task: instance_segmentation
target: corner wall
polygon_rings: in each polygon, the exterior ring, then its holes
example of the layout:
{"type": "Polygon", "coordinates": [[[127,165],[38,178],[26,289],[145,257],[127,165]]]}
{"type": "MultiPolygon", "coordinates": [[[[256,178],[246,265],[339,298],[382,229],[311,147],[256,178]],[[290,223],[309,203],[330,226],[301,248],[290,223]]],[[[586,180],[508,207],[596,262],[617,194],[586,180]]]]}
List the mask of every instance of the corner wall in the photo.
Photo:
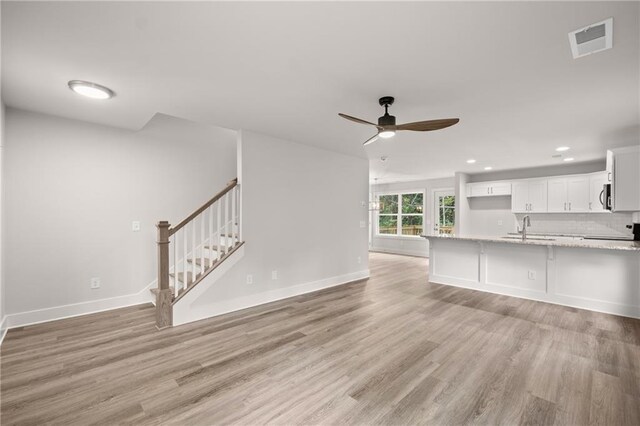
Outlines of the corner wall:
{"type": "Polygon", "coordinates": [[[368,211],[368,160],[344,155],[242,130],[239,157],[240,180],[242,195],[242,222],[245,256],[211,288],[190,306],[194,318],[204,318],[301,294],[368,277],[367,228],[360,223],[366,224],[368,211]],[[252,275],[252,284],[247,284],[247,275],[252,275]],[[273,278],[272,271],[276,271],[277,278],[273,278]]]}
{"type": "Polygon", "coordinates": [[[159,114],[141,131],[134,132],[8,108],[6,117],[5,166],[4,232],[6,309],[11,327],[124,306],[152,300],[146,287],[156,279],[156,221],[163,220],[177,223],[214,195],[236,176],[236,132],[189,122],[159,114]],[[90,289],[92,277],[100,277],[100,289],[90,289]],[[141,231],[132,233],[132,221],[141,221],[141,231]]]}

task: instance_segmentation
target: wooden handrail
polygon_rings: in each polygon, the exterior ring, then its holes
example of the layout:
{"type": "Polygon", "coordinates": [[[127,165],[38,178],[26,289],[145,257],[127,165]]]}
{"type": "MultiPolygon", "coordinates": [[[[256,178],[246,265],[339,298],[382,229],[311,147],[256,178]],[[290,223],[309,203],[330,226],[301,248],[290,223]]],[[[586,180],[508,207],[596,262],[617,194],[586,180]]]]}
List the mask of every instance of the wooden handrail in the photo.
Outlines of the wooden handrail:
{"type": "Polygon", "coordinates": [[[227,187],[226,187],[203,205],[182,221],[177,225],[169,230],[169,236],[172,236],[174,234],[195,218],[222,197],[228,192],[237,186],[238,182],[237,177],[228,183],[227,187]]]}

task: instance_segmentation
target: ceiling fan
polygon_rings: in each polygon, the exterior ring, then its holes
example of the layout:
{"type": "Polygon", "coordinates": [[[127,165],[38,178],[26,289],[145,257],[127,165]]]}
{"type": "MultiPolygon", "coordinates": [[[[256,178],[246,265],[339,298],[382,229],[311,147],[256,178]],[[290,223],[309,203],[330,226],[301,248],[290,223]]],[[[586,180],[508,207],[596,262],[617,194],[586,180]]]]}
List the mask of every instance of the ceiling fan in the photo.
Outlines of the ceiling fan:
{"type": "Polygon", "coordinates": [[[338,115],[344,118],[358,123],[372,125],[378,129],[378,133],[364,142],[364,146],[376,141],[378,137],[385,138],[390,138],[394,136],[396,132],[401,130],[420,131],[430,131],[442,129],[454,125],[459,122],[458,118],[432,120],[408,123],[404,124],[396,125],[396,117],[388,114],[388,107],[394,103],[394,98],[390,96],[386,96],[379,99],[379,104],[385,108],[385,114],[378,118],[378,124],[373,123],[341,113],[338,115]]]}

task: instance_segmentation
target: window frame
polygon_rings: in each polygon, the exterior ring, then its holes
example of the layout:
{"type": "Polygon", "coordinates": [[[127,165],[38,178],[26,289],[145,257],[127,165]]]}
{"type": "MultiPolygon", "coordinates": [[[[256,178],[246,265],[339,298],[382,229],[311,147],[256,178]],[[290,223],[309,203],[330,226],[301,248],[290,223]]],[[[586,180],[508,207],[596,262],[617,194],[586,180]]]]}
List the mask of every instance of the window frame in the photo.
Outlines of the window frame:
{"type": "Polygon", "coordinates": [[[375,220],[375,237],[386,238],[404,238],[413,239],[420,238],[420,235],[402,235],[402,219],[404,216],[409,217],[413,217],[418,216],[422,217],[422,232],[424,235],[425,229],[426,205],[426,191],[423,189],[416,189],[414,190],[390,191],[380,192],[375,194],[375,199],[379,206],[380,204],[380,197],[393,195],[397,197],[398,208],[398,212],[394,214],[380,213],[380,209],[376,211],[375,220]],[[402,213],[402,196],[408,194],[422,194],[423,201],[421,213],[402,213]],[[392,234],[380,233],[379,224],[380,216],[388,216],[397,218],[396,229],[396,233],[392,234]]]}

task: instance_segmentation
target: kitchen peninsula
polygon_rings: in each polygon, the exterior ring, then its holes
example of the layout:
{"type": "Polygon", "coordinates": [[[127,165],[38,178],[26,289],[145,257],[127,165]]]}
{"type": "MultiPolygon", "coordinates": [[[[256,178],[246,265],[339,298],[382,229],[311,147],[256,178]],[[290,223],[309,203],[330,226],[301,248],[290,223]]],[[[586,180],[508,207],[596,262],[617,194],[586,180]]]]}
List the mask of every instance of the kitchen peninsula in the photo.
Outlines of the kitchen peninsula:
{"type": "Polygon", "coordinates": [[[429,282],[444,284],[609,313],[640,318],[640,241],[591,240],[575,238],[550,237],[522,239],[514,237],[451,236],[423,236],[429,240],[429,282]]]}

